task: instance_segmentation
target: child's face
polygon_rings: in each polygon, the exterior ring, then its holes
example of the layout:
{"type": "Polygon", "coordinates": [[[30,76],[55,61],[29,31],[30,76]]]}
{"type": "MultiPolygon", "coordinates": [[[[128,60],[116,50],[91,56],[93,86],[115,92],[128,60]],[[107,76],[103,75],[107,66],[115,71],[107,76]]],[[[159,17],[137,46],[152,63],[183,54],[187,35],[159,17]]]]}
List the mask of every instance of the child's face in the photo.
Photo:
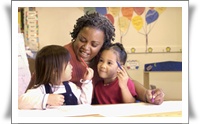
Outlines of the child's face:
{"type": "Polygon", "coordinates": [[[66,68],[64,68],[64,73],[62,75],[62,81],[69,81],[72,77],[72,68],[73,68],[70,62],[68,62],[68,66],[67,64],[66,68]]]}
{"type": "Polygon", "coordinates": [[[104,50],[101,55],[100,59],[97,66],[98,70],[97,68],[99,76],[104,79],[108,79],[106,80],[110,82],[114,80],[115,80],[117,73],[118,66],[117,63],[117,55],[111,50],[104,50]]]}

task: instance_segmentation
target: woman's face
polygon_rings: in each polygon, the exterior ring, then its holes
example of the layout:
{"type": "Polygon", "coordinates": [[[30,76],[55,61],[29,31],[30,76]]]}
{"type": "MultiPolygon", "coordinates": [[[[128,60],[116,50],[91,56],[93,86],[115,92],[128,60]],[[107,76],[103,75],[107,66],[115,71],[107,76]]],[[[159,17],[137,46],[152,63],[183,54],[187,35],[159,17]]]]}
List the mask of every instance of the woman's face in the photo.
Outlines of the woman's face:
{"type": "Polygon", "coordinates": [[[97,29],[90,27],[84,27],[79,33],[73,45],[74,49],[74,51],[78,59],[79,59],[79,61],[81,56],[84,60],[84,61],[88,62],[92,60],[98,53],[103,45],[104,41],[104,32],[98,29],[97,29]]]}

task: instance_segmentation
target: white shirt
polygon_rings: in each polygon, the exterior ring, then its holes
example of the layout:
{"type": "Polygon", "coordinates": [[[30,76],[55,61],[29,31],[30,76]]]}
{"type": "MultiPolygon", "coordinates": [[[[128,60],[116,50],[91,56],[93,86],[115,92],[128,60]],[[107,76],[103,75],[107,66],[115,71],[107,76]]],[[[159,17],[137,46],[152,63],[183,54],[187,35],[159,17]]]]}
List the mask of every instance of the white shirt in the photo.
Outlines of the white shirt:
{"type": "MultiPolygon", "coordinates": [[[[47,106],[48,108],[47,102],[49,94],[46,94],[45,87],[46,86],[42,85],[37,88],[33,89],[30,89],[25,93],[19,96],[18,101],[18,108],[21,109],[46,109],[47,106]]],[[[72,82],[68,82],[70,86],[72,91],[76,97],[78,101],[78,104],[91,104],[92,99],[92,95],[93,89],[92,80],[88,80],[84,81],[80,80],[80,81],[82,84],[81,88],[77,86],[73,83],[72,82]]],[[[58,94],[67,92],[64,85],[56,85],[52,86],[50,83],[51,88],[53,92],[53,94],[58,94]]]]}

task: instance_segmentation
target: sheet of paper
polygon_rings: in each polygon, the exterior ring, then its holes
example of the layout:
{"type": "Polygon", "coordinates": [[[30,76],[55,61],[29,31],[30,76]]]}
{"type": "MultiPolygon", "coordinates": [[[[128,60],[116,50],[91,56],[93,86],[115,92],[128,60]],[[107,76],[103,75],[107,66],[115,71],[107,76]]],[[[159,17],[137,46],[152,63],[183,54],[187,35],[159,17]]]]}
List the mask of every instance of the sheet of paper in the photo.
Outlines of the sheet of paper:
{"type": "MultiPolygon", "coordinates": [[[[18,36],[18,96],[19,96],[24,93],[29,83],[31,78],[31,74],[29,69],[29,65],[25,50],[25,46],[23,34],[21,33],[19,33],[18,36]]],[[[14,83],[16,83],[15,80],[14,83]]]]}
{"type": "Polygon", "coordinates": [[[167,112],[182,111],[182,102],[180,101],[165,101],[160,105],[156,105],[144,103],[135,103],[134,105],[132,104],[118,104],[108,105],[94,106],[94,111],[98,111],[99,114],[103,116],[110,117],[126,116],[130,116],[146,114],[158,113],[167,112]],[[141,105],[142,104],[144,105],[141,105]]]}
{"type": "Polygon", "coordinates": [[[165,101],[160,105],[156,105],[145,103],[140,103],[122,104],[102,105],[71,105],[56,107],[51,107],[45,110],[19,110],[19,115],[22,117],[64,117],[92,115],[99,115],[105,117],[117,117],[132,116],[136,115],[153,114],[159,113],[168,112],[182,111],[182,102],[180,101],[165,101]]]}

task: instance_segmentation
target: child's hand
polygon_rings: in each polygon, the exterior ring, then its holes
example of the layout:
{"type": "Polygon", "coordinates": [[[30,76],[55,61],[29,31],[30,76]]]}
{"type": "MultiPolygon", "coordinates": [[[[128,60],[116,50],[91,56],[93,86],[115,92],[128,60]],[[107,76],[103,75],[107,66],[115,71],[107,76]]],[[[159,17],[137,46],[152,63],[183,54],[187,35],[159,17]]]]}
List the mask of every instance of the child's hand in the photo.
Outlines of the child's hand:
{"type": "Polygon", "coordinates": [[[63,95],[55,94],[49,94],[47,102],[48,105],[55,106],[59,106],[63,105],[64,101],[64,96],[63,95]]]}
{"type": "Polygon", "coordinates": [[[93,69],[88,67],[86,73],[85,73],[83,78],[84,82],[86,80],[91,80],[93,77],[94,73],[93,69]]]}
{"type": "Polygon", "coordinates": [[[119,87],[122,88],[127,88],[127,84],[129,77],[125,69],[121,66],[122,69],[119,69],[119,67],[117,71],[117,75],[119,82],[119,87]]]}

